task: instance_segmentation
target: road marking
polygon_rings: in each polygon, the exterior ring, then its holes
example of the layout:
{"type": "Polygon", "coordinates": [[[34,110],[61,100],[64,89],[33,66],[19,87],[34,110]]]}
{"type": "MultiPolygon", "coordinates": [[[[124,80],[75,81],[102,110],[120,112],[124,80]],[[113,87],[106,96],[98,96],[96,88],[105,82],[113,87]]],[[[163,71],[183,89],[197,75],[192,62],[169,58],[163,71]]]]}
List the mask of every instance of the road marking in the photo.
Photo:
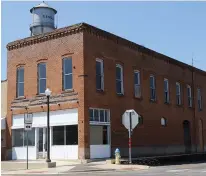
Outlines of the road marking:
{"type": "Polygon", "coordinates": [[[192,170],[190,169],[178,169],[174,170],[168,170],[165,172],[182,172],[192,170]]]}

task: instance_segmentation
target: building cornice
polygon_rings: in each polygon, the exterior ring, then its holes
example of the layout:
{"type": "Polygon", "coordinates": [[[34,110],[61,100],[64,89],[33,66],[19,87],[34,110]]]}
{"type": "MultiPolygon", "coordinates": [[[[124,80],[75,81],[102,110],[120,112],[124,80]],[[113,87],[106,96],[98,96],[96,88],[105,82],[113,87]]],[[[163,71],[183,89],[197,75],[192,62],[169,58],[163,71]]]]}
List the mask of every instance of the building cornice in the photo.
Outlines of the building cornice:
{"type": "Polygon", "coordinates": [[[150,56],[154,58],[160,59],[170,64],[173,64],[178,66],[182,68],[183,69],[190,69],[191,71],[194,69],[198,72],[205,76],[206,76],[206,72],[197,68],[194,68],[190,65],[184,63],[172,58],[152,50],[143,46],[130,41],[98,28],[88,24],[84,23],[79,23],[74,25],[54,30],[54,31],[47,33],[35,36],[30,37],[12,42],[8,43],[7,46],[8,51],[18,49],[23,47],[35,44],[44,42],[46,41],[55,39],[74,34],[82,32],[86,32],[96,36],[97,37],[103,38],[112,41],[117,44],[124,46],[140,53],[143,54],[150,56]]]}

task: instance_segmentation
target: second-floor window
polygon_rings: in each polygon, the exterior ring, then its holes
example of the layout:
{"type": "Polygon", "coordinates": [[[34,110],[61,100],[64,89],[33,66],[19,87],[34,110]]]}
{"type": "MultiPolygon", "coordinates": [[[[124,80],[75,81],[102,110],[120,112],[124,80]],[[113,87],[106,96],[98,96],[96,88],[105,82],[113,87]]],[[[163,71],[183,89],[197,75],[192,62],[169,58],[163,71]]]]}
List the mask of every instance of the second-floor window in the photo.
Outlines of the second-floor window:
{"type": "Polygon", "coordinates": [[[201,90],[199,87],[197,90],[197,94],[198,106],[198,110],[201,111],[202,109],[202,95],[201,90]]]}
{"type": "Polygon", "coordinates": [[[16,91],[17,97],[25,96],[24,95],[24,67],[21,67],[17,68],[17,93],[16,91]]]}
{"type": "Polygon", "coordinates": [[[156,94],[155,81],[155,77],[152,75],[150,75],[150,100],[155,101],[156,99],[156,94]]]}
{"type": "Polygon", "coordinates": [[[73,84],[72,73],[72,58],[64,58],[63,61],[63,77],[62,75],[63,79],[63,90],[68,90],[73,88],[73,84]]]}
{"type": "Polygon", "coordinates": [[[176,82],[176,103],[177,105],[181,105],[181,86],[179,82],[176,82]]]}
{"type": "Polygon", "coordinates": [[[104,90],[104,75],[103,64],[103,60],[97,59],[96,60],[96,89],[99,90],[104,90]]]}
{"type": "Polygon", "coordinates": [[[123,94],[123,67],[121,65],[117,64],[116,67],[116,93],[119,94],[123,94]]]}
{"type": "Polygon", "coordinates": [[[189,85],[187,85],[187,92],[188,102],[188,106],[191,107],[192,107],[192,93],[191,86],[189,85]]]}
{"type": "Polygon", "coordinates": [[[168,79],[164,79],[164,101],[165,103],[169,103],[169,84],[168,79]]]}
{"type": "Polygon", "coordinates": [[[46,89],[46,63],[39,63],[38,66],[38,93],[40,94],[44,94],[46,89]]]}
{"type": "Polygon", "coordinates": [[[141,93],[140,82],[140,73],[137,69],[135,72],[134,70],[134,91],[135,97],[141,97],[141,93]]]}

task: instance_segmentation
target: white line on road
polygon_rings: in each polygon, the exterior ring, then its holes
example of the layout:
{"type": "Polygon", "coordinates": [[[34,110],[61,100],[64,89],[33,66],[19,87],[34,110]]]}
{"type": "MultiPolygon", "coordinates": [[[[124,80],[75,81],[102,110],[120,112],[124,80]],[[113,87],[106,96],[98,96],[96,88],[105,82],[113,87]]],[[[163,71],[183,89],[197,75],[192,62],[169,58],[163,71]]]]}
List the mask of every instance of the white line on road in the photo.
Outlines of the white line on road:
{"type": "Polygon", "coordinates": [[[174,170],[168,170],[165,172],[183,172],[191,170],[192,169],[178,169],[174,170]]]}

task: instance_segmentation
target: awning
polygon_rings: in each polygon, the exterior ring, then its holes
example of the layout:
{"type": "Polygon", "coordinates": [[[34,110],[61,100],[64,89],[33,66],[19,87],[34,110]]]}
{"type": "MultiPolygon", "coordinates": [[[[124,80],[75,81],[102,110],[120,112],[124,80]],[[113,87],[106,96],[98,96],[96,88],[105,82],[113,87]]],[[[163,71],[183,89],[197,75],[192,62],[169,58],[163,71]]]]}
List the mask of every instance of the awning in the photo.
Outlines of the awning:
{"type": "Polygon", "coordinates": [[[1,130],[7,129],[6,128],[6,118],[4,117],[5,118],[1,118],[1,130]]]}

